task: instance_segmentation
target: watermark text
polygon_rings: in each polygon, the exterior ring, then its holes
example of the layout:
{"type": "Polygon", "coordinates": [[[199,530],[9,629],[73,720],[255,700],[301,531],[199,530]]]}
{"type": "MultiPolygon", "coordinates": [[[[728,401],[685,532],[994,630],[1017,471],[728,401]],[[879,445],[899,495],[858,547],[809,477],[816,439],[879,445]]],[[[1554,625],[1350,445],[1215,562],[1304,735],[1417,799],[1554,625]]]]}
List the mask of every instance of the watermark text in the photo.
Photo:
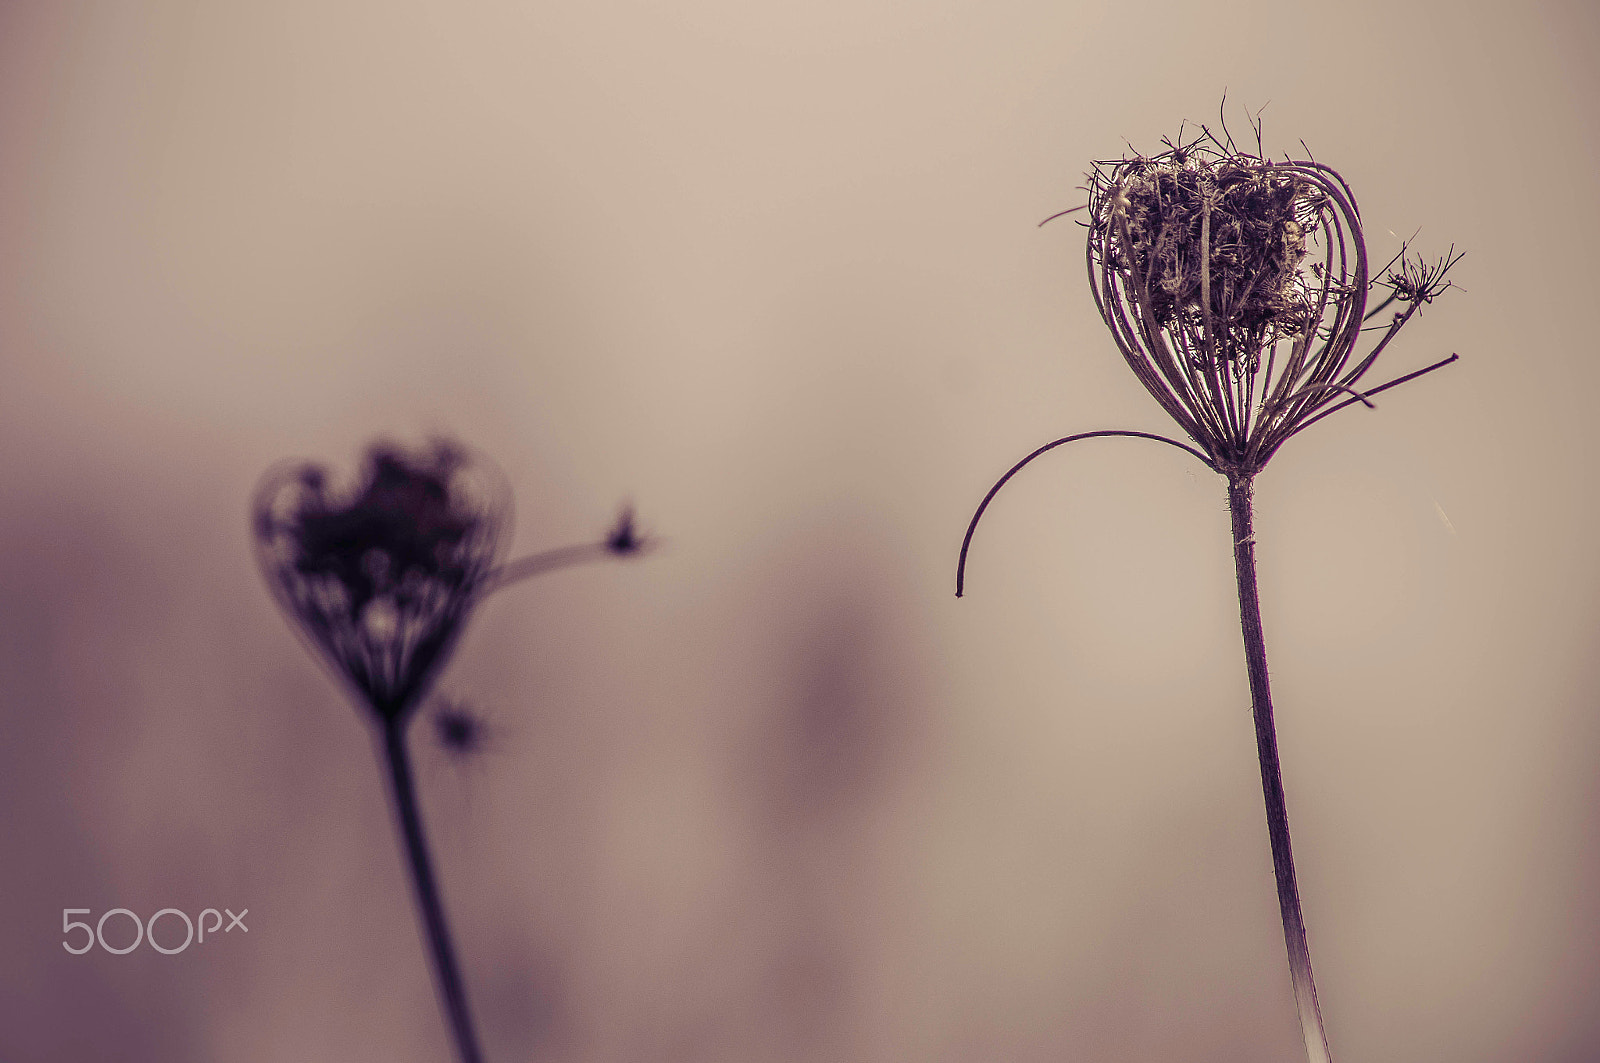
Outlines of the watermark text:
{"type": "Polygon", "coordinates": [[[105,911],[94,925],[73,919],[75,915],[92,915],[92,909],[79,909],[63,909],[63,949],[74,955],[86,954],[97,944],[105,951],[114,955],[130,954],[146,941],[155,950],[166,955],[181,953],[193,943],[204,944],[207,934],[230,933],[236,928],[248,934],[249,928],[243,921],[250,909],[242,909],[237,915],[230,909],[205,908],[194,921],[182,910],[165,907],[144,921],[128,908],[115,908],[105,911]],[[105,931],[108,920],[115,916],[124,917],[118,922],[132,922],[132,943],[119,944],[126,939],[126,933],[114,933],[113,938],[118,944],[108,943],[105,931]],[[170,944],[177,934],[173,920],[182,921],[184,935],[180,944],[170,944]],[[157,940],[157,925],[164,917],[168,919],[161,929],[167,944],[157,940]],[[81,945],[75,946],[71,939],[77,929],[82,931],[81,945]],[[230,922],[223,926],[223,912],[230,922]],[[207,926],[207,916],[213,921],[207,926]]]}

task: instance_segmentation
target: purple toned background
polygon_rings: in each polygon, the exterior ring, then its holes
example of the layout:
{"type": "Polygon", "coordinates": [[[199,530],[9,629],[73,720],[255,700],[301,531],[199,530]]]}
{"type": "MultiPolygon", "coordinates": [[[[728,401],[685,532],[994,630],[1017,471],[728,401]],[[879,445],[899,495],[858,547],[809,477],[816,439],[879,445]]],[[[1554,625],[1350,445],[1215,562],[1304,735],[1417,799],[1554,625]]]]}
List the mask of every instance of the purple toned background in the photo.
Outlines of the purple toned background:
{"type": "Polygon", "coordinates": [[[1008,487],[976,539],[966,600],[951,596],[956,548],[973,504],[1008,463],[1054,436],[1101,427],[1171,430],[1115,354],[1083,282],[1081,229],[1039,219],[1076,204],[1086,163],[1214,117],[1220,97],[1265,110],[1269,151],[1312,151],[1353,183],[1380,260],[1420,225],[1419,249],[1466,249],[1453,290],[1385,358],[1391,375],[1458,351],[1462,362],[1298,437],[1258,483],[1262,596],[1306,912],[1335,1058],[1364,1063],[1580,1063],[1600,1057],[1600,485],[1595,477],[1598,22],[1591,4],[989,2],[619,3],[58,3],[0,4],[0,1061],[435,1063],[449,1057],[368,729],[281,619],[253,566],[245,514],[258,475],[285,456],[351,462],[370,437],[454,432],[501,464],[517,494],[519,552],[599,535],[625,497],[666,544],[640,563],[573,570],[508,592],[481,611],[440,689],[488,715],[492,743],[457,765],[416,732],[423,799],[491,1061],[1282,1062],[1300,1052],[1261,812],[1221,482],[1174,450],[1103,440],[1056,453],[1008,487]],[[248,926],[173,956],[63,952],[61,909],[249,908],[248,926]]]}

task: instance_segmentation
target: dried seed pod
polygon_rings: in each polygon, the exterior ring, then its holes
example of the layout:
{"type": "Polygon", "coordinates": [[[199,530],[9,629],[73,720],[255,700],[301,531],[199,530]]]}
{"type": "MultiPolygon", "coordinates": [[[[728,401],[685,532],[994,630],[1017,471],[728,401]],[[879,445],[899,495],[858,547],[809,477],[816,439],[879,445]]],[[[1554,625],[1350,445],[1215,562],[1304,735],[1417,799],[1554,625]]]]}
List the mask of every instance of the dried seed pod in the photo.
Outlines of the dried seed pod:
{"type": "Polygon", "coordinates": [[[500,473],[454,444],[442,441],[415,455],[383,442],[370,447],[361,474],[348,492],[332,492],[320,466],[285,467],[267,477],[257,494],[254,525],[260,566],[279,601],[307,637],[382,721],[393,721],[410,712],[453,647],[476,597],[493,568],[510,515],[509,492],[500,473]]]}
{"type": "MultiPolygon", "coordinates": [[[[630,507],[602,541],[555,548],[500,566],[496,561],[510,524],[510,491],[499,470],[453,443],[437,440],[431,447],[412,454],[385,442],[370,446],[361,473],[345,491],[330,491],[325,470],[313,464],[285,465],[266,475],[254,499],[252,522],[259,564],[276,598],[310,644],[368,707],[382,734],[382,747],[402,838],[442,1004],[462,1063],[479,1063],[482,1057],[435,877],[416,793],[405,732],[432,682],[448,658],[474,606],[484,595],[521,579],[592,560],[637,554],[650,544],[635,528],[630,507]]],[[[483,745],[484,722],[465,706],[445,704],[433,717],[439,741],[454,754],[465,757],[483,745]]]]}
{"type": "Polygon", "coordinates": [[[1272,857],[1291,976],[1309,1063],[1331,1059],[1318,1002],[1292,852],[1257,587],[1253,509],[1253,478],[1287,439],[1330,413],[1451,363],[1456,355],[1361,392],[1355,386],[1417,309],[1451,286],[1445,275],[1460,257],[1453,252],[1434,262],[1407,257],[1405,248],[1380,272],[1390,295],[1370,313],[1365,306],[1372,283],[1356,199],[1339,173],[1314,161],[1271,161],[1259,154],[1241,152],[1227,135],[1168,145],[1164,153],[1095,163],[1089,178],[1087,263],[1093,298],[1135,375],[1196,445],[1133,429],[1079,432],[1040,446],[1016,464],[988,491],[969,524],[957,563],[956,594],[962,596],[969,547],[982,515],[1003,486],[1034,459],[1070,442],[1109,435],[1150,439],[1185,450],[1227,479],[1241,623],[1272,857]],[[1397,301],[1403,305],[1365,356],[1353,355],[1366,321],[1397,301]]]}
{"type": "MultiPolygon", "coordinates": [[[[1095,163],[1089,177],[1088,272],[1096,305],[1136,377],[1220,469],[1253,475],[1287,438],[1332,407],[1364,396],[1355,388],[1402,320],[1364,357],[1354,358],[1372,282],[1359,211],[1349,186],[1334,169],[1312,161],[1273,161],[1207,135],[1158,154],[1095,163]]],[[[1385,283],[1423,278],[1422,291],[1401,293],[1415,306],[1437,294],[1453,257],[1429,267],[1396,257],[1401,266],[1385,283]]]]}

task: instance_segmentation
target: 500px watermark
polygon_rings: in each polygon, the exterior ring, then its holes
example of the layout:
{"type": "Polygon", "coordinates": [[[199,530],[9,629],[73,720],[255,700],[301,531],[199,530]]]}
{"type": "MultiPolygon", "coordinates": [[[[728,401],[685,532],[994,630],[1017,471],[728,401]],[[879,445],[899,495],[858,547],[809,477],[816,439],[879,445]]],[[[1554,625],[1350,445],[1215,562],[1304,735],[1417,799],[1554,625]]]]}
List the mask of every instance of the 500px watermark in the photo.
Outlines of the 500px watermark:
{"type": "Polygon", "coordinates": [[[167,955],[181,953],[196,940],[196,922],[199,928],[198,942],[203,944],[208,931],[214,936],[220,928],[224,934],[237,927],[248,934],[248,928],[243,921],[250,909],[243,909],[236,916],[230,909],[205,908],[194,922],[184,911],[173,908],[161,909],[144,922],[128,908],[113,908],[103,913],[92,929],[88,923],[71,919],[75,914],[91,915],[91,909],[63,909],[63,934],[70,935],[76,928],[85,931],[84,943],[77,948],[67,939],[61,943],[68,953],[79,955],[89,952],[97,942],[104,951],[116,955],[131,953],[145,940],[157,951],[167,955]],[[132,943],[122,947],[114,947],[105,940],[104,929],[108,919],[118,915],[124,916],[132,922],[135,932],[132,943]],[[175,947],[164,947],[156,938],[156,925],[165,916],[180,919],[185,927],[185,938],[175,947]],[[222,921],[224,911],[230,920],[224,930],[222,921]],[[206,916],[214,917],[213,925],[207,929],[206,916]]]}

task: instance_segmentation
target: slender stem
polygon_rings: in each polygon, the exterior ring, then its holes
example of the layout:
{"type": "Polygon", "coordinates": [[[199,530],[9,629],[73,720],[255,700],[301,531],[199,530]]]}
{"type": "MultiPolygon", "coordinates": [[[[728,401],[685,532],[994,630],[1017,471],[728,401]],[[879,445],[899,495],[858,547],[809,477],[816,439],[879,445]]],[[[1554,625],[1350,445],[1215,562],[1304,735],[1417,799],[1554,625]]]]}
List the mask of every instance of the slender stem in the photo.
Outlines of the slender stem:
{"type": "Polygon", "coordinates": [[[405,739],[403,721],[396,719],[384,723],[385,751],[391,785],[400,820],[408,864],[425,928],[438,989],[456,1044],[461,1063],[481,1063],[482,1057],[471,1020],[464,989],[435,879],[419,811],[405,739]]]}
{"type": "Polygon", "coordinates": [[[578,544],[550,549],[503,564],[488,574],[479,593],[485,595],[501,589],[507,585],[561,568],[606,558],[616,552],[603,542],[578,544]]]}
{"type": "MultiPolygon", "coordinates": [[[[1459,360],[1459,354],[1453,353],[1449,357],[1418,370],[1395,379],[1377,387],[1365,389],[1364,395],[1369,396],[1374,395],[1403,384],[1459,360]]],[[[1349,399],[1332,406],[1299,424],[1274,444],[1274,449],[1284,441],[1322,419],[1358,401],[1364,401],[1357,399],[1349,399]]]]}
{"type": "Polygon", "coordinates": [[[1296,881],[1271,698],[1257,586],[1252,523],[1253,473],[1232,472],[1229,476],[1229,496],[1241,622],[1275,877],[1294,993],[1310,1063],[1332,1063],[1317,1000],[1306,933],[1296,881]]]}

